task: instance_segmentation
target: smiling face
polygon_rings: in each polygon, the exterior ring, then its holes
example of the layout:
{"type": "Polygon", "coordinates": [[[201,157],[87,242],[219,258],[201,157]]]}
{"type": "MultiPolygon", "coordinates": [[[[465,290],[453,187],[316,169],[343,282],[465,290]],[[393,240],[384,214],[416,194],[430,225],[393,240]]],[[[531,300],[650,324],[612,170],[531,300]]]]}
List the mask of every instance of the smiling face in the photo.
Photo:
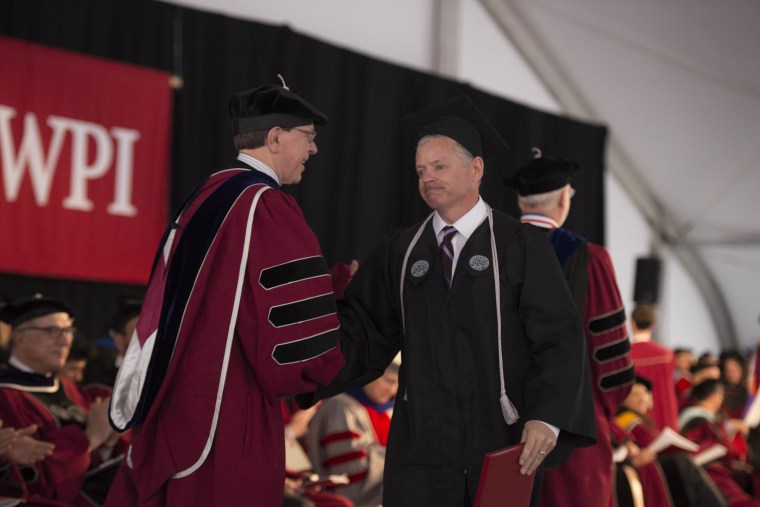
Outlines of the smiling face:
{"type": "Polygon", "coordinates": [[[636,412],[643,415],[647,413],[652,404],[652,397],[645,385],[637,383],[632,386],[633,387],[624,401],[623,406],[636,412]]]}
{"type": "Polygon", "coordinates": [[[277,173],[280,179],[281,185],[296,184],[300,182],[304,171],[306,162],[311,155],[315,155],[318,151],[315,141],[310,139],[310,133],[316,132],[313,124],[311,124],[289,129],[280,129],[276,139],[279,144],[279,152],[277,158],[277,163],[274,169],[277,173]]]}
{"type": "Polygon", "coordinates": [[[475,157],[468,161],[464,159],[462,154],[457,150],[455,141],[449,137],[441,136],[432,136],[421,140],[416,153],[416,170],[419,180],[419,190],[422,197],[429,206],[436,211],[450,224],[454,222],[468,211],[477,203],[479,194],[479,186],[483,173],[483,160],[479,157],[475,157]]]}
{"type": "Polygon", "coordinates": [[[13,331],[14,346],[13,355],[36,372],[45,374],[60,370],[64,365],[69,354],[73,338],[72,320],[66,312],[57,312],[32,319],[19,324],[13,331]]]}
{"type": "Polygon", "coordinates": [[[366,395],[373,403],[382,404],[386,403],[394,399],[398,391],[398,373],[397,368],[387,368],[383,376],[364,386],[363,390],[366,395]]]}

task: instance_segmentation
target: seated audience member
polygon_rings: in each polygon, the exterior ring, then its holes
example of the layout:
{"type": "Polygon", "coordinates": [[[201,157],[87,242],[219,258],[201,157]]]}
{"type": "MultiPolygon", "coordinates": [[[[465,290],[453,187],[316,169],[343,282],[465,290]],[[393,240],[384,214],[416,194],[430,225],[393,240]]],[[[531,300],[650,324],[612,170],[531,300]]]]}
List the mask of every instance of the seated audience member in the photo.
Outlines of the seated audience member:
{"type": "Polygon", "coordinates": [[[68,356],[64,365],[58,373],[63,378],[65,378],[77,384],[81,384],[83,380],[85,368],[87,364],[90,353],[91,347],[88,341],[79,331],[75,331],[72,344],[68,356]]]}
{"type": "Polygon", "coordinates": [[[677,394],[680,399],[682,393],[691,387],[692,383],[691,369],[693,365],[693,357],[691,349],[683,348],[676,348],[674,351],[674,364],[675,368],[674,375],[674,380],[677,394]]]}
{"type": "Polygon", "coordinates": [[[16,429],[4,426],[0,419],[0,505],[18,505],[27,504],[29,499],[27,490],[20,484],[17,488],[13,486],[14,482],[19,483],[17,478],[21,476],[20,467],[30,466],[51,455],[54,446],[50,443],[37,440],[30,436],[37,430],[36,424],[20,429],[16,429]]]}
{"type": "Polygon", "coordinates": [[[725,393],[724,403],[722,409],[725,415],[730,418],[734,418],[738,419],[743,417],[745,408],[749,398],[749,392],[747,386],[747,366],[746,361],[742,355],[736,351],[727,351],[720,354],[719,365],[721,373],[720,380],[724,383],[725,393]]]}
{"type": "Polygon", "coordinates": [[[123,299],[112,316],[109,325],[109,335],[95,341],[93,350],[84,373],[83,383],[86,385],[97,384],[113,388],[118,370],[123,362],[130,339],[136,327],[143,300],[133,299],[123,299]]]}
{"type": "Polygon", "coordinates": [[[626,439],[634,446],[628,444],[631,463],[638,468],[642,483],[647,506],[664,504],[665,496],[657,491],[659,480],[664,479],[663,485],[669,493],[669,497],[675,506],[721,507],[725,505],[722,496],[713,482],[693,461],[686,453],[672,447],[651,458],[655,460],[650,463],[648,447],[660,435],[660,430],[646,414],[651,404],[652,396],[652,384],[645,378],[637,376],[633,387],[616,417],[617,427],[624,432],[624,439],[617,435],[618,441],[626,439]]]}
{"type": "MultiPolygon", "coordinates": [[[[11,331],[10,327],[7,323],[0,321],[0,364],[4,364],[7,360],[10,354],[9,347],[10,349],[10,337],[11,331]]],[[[0,297],[0,312],[2,312],[2,308],[8,303],[8,299],[4,297],[0,297]]]]}
{"type": "MultiPolygon", "coordinates": [[[[719,357],[719,364],[721,372],[720,380],[723,382],[725,393],[722,411],[725,416],[730,419],[742,419],[749,400],[749,391],[747,387],[747,368],[745,359],[738,351],[723,351],[719,357]]],[[[747,455],[748,436],[738,433],[733,436],[732,442],[743,455],[747,455]]]]}
{"type": "Polygon", "coordinates": [[[692,386],[683,392],[679,399],[679,412],[685,408],[693,404],[693,400],[691,398],[692,387],[708,379],[720,380],[720,369],[717,363],[708,358],[703,357],[694,364],[691,369],[692,377],[692,386]]]}
{"type": "Polygon", "coordinates": [[[752,497],[752,468],[732,443],[727,433],[732,432],[748,433],[746,426],[741,420],[722,420],[719,414],[724,401],[724,388],[722,383],[715,379],[706,379],[692,388],[693,405],[683,410],[679,418],[679,424],[683,435],[700,446],[700,452],[719,444],[726,448],[726,455],[704,465],[705,470],[728,500],[730,506],[760,506],[760,500],[752,497]]]}
{"type": "Polygon", "coordinates": [[[120,454],[125,447],[117,434],[111,430],[107,417],[108,399],[89,399],[75,384],[57,374],[65,362],[72,342],[74,314],[70,307],[61,300],[37,296],[10,302],[3,310],[1,318],[10,324],[12,329],[12,353],[7,365],[0,368],[0,418],[9,428],[36,428],[26,436],[52,445],[52,453],[43,459],[18,466],[21,473],[3,483],[3,487],[26,491],[30,498],[52,499],[64,503],[85,502],[88,496],[96,504],[104,498],[102,494],[109,484],[111,467],[86,478],[87,472],[105,460],[120,454]]]}
{"type": "MultiPolygon", "coordinates": [[[[633,433],[641,424],[648,425],[652,424],[645,414],[649,411],[652,402],[650,381],[637,376],[632,387],[616,417],[617,427],[623,431],[623,437],[618,433],[612,433],[617,436],[616,440],[623,443],[628,448],[628,461],[637,469],[642,486],[646,507],[669,507],[673,505],[662,471],[657,461],[657,454],[647,449],[648,442],[644,439],[638,439],[633,433]]],[[[646,431],[652,431],[655,437],[659,431],[655,429],[646,431]]]]}
{"type": "Polygon", "coordinates": [[[678,403],[675,389],[673,352],[668,348],[654,340],[653,333],[657,320],[657,312],[653,305],[638,302],[631,314],[632,342],[630,354],[635,367],[636,373],[645,377],[651,381],[654,387],[653,402],[649,415],[655,422],[659,428],[670,427],[677,431],[678,403]]]}
{"type": "Polygon", "coordinates": [[[350,484],[335,489],[339,493],[351,499],[357,507],[376,506],[382,504],[383,474],[386,445],[394,401],[398,387],[398,371],[401,360],[399,353],[386,369],[383,375],[362,388],[329,398],[320,406],[311,422],[307,435],[307,450],[315,470],[319,475],[347,474],[350,484]]]}
{"type": "MultiPolygon", "coordinates": [[[[322,487],[306,487],[304,480],[310,474],[308,472],[301,473],[297,470],[288,469],[289,462],[286,454],[285,507],[354,507],[353,503],[347,497],[322,491],[322,487]]],[[[286,443],[295,444],[300,446],[304,444],[309,425],[321,402],[307,409],[300,410],[292,397],[283,397],[281,403],[286,443]]]]}

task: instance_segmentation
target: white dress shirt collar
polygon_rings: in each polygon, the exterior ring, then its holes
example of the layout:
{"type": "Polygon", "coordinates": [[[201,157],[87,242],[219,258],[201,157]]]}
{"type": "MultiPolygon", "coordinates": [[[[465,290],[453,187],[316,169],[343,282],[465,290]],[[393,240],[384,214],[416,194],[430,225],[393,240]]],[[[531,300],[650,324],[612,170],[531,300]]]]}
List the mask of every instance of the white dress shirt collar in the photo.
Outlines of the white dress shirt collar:
{"type": "Polygon", "coordinates": [[[276,181],[278,185],[281,185],[280,181],[277,175],[272,168],[263,162],[247,154],[240,152],[238,155],[237,160],[241,161],[249,165],[259,171],[264,173],[269,176],[276,181]]]}
{"type": "Polygon", "coordinates": [[[458,233],[455,238],[461,234],[466,241],[487,217],[487,209],[484,201],[479,197],[477,203],[469,211],[453,224],[447,224],[436,211],[433,218],[433,227],[439,244],[442,239],[441,231],[446,225],[450,225],[454,226],[458,233]]]}

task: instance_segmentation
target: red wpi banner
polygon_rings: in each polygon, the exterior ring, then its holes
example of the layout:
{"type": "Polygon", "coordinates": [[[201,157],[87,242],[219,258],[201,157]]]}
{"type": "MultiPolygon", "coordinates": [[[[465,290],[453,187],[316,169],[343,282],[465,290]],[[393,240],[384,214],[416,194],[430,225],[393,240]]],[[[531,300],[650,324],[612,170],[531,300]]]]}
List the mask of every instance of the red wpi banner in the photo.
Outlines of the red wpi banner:
{"type": "Polygon", "coordinates": [[[171,92],[167,73],[0,37],[0,213],[0,270],[6,273],[122,283],[146,284],[155,251],[166,221],[170,131],[171,92]]]}

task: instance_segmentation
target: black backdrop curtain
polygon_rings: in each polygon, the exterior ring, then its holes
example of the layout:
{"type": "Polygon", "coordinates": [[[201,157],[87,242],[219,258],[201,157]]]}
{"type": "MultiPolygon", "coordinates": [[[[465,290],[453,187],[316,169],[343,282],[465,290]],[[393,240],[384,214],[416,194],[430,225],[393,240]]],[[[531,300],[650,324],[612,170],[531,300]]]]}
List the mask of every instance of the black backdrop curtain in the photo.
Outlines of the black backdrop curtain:
{"type": "MultiPolygon", "coordinates": [[[[529,158],[531,146],[540,146],[544,152],[577,160],[583,169],[573,184],[578,191],[566,226],[593,241],[603,243],[603,166],[606,128],[538,111],[483,92],[464,84],[373,59],[296,33],[285,26],[275,26],[211,14],[156,1],[138,0],[0,0],[0,35],[171,72],[182,77],[184,86],[174,92],[171,186],[171,206],[177,205],[189,190],[220,163],[235,156],[226,111],[226,99],[236,91],[278,81],[275,74],[282,73],[289,87],[329,115],[329,124],[319,129],[318,154],[309,160],[302,184],[285,188],[298,202],[320,241],[328,264],[363,258],[380,238],[392,229],[413,224],[430,212],[418,194],[411,141],[401,128],[400,117],[463,92],[469,95],[513,148],[507,154],[487,160],[482,189],[483,198],[496,209],[518,216],[514,193],[501,180],[529,158]]],[[[91,338],[103,333],[117,296],[142,294],[144,287],[27,277],[0,273],[0,293],[13,298],[37,292],[66,299],[79,310],[78,326],[91,338]]],[[[117,258],[130,252],[113,252],[117,258]]]]}

